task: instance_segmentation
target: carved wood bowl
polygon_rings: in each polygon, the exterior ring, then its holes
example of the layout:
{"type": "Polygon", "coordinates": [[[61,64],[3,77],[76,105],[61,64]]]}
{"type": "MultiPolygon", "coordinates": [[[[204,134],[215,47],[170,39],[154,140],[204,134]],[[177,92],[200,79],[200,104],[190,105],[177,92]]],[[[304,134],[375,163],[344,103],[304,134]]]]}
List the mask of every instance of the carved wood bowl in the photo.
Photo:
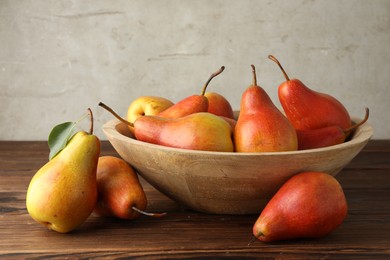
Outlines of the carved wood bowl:
{"type": "Polygon", "coordinates": [[[103,131],[112,145],[121,157],[134,167],[142,177],[158,190],[175,201],[187,208],[205,213],[238,215],[243,214],[258,214],[283,183],[293,175],[303,171],[320,171],[335,175],[353,159],[363,148],[372,136],[373,128],[367,123],[359,127],[348,141],[344,143],[324,148],[289,152],[243,153],[210,152],[180,149],[151,144],[133,139],[127,125],[115,119],[104,123],[103,131]]]}

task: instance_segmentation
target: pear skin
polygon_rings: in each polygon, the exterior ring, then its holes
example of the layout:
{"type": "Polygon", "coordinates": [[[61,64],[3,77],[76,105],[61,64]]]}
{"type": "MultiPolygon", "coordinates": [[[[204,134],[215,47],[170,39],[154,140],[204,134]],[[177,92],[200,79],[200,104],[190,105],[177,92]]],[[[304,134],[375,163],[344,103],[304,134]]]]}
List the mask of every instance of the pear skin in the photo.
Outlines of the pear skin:
{"type": "Polygon", "coordinates": [[[266,242],[303,238],[317,238],[325,236],[341,225],[347,214],[347,202],[342,188],[338,181],[332,176],[326,173],[320,172],[302,172],[290,178],[282,186],[266,205],[253,227],[253,235],[261,241],[266,242]]]}
{"type": "Polygon", "coordinates": [[[280,63],[274,56],[270,55],[268,57],[278,65],[284,75],[286,81],[280,84],[278,88],[278,97],[287,117],[294,127],[298,130],[316,129],[331,126],[338,126],[343,129],[351,127],[352,123],[349,113],[342,103],[334,97],[328,94],[315,91],[306,86],[299,79],[290,79],[280,63]]]}
{"type": "Polygon", "coordinates": [[[370,109],[366,108],[366,114],[363,120],[353,125],[347,129],[343,129],[338,126],[331,126],[314,129],[301,130],[297,130],[298,144],[298,150],[312,149],[330,146],[340,144],[346,141],[347,137],[355,130],[362,125],[368,120],[369,116],[369,110],[370,109]]]}
{"type": "Polygon", "coordinates": [[[233,131],[232,126],[224,119],[219,116],[206,112],[200,112],[191,114],[184,117],[174,119],[170,118],[162,118],[158,116],[147,116],[141,117],[134,122],[135,137],[138,140],[154,144],[184,149],[210,151],[233,152],[234,148],[232,137],[233,131]]]}
{"type": "Polygon", "coordinates": [[[125,160],[112,156],[103,156],[99,158],[97,173],[98,197],[98,202],[94,211],[99,215],[104,216],[111,216],[123,219],[134,219],[139,217],[140,213],[132,208],[135,207],[139,210],[144,211],[147,205],[147,198],[136,173],[132,167],[125,160]]]}
{"type": "Polygon", "coordinates": [[[234,132],[234,140],[236,152],[270,152],[293,151],[298,149],[298,144],[296,132],[293,126],[288,120],[274,104],[264,89],[257,85],[256,80],[255,68],[252,64],[253,78],[253,84],[245,90],[241,98],[240,111],[234,132]]]}
{"type": "Polygon", "coordinates": [[[234,119],[234,112],[230,103],[225,97],[218,93],[214,92],[206,92],[205,95],[207,98],[209,103],[207,112],[224,117],[232,119],[234,119]]]}
{"type": "Polygon", "coordinates": [[[218,75],[222,73],[225,68],[223,65],[219,70],[211,75],[203,87],[202,91],[200,95],[192,95],[183,99],[172,106],[161,112],[156,115],[166,118],[178,118],[189,115],[195,113],[203,112],[207,112],[208,110],[209,103],[208,99],[205,94],[208,86],[212,79],[218,75]]]}
{"type": "Polygon", "coordinates": [[[85,221],[91,214],[97,202],[97,192],[96,173],[98,160],[100,153],[100,140],[94,135],[82,131],[75,134],[64,149],[56,156],[44,165],[32,178],[29,185],[26,196],[26,204],[28,212],[33,219],[38,222],[51,229],[61,233],[67,233],[75,229],[85,221]]]}
{"type": "Polygon", "coordinates": [[[141,96],[137,98],[129,105],[127,113],[127,119],[128,121],[133,123],[138,117],[146,115],[156,115],[161,112],[174,105],[174,103],[166,98],[154,96],[141,96]]]}

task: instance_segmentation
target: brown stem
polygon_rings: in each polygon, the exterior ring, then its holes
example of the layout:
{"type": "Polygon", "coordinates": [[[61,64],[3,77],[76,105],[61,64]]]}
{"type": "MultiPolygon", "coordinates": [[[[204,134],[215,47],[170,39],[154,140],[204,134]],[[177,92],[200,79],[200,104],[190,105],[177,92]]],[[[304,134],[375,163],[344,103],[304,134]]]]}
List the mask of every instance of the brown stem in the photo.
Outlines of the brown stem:
{"type": "Polygon", "coordinates": [[[163,217],[168,214],[166,213],[151,213],[143,211],[134,206],[133,205],[132,209],[137,212],[144,215],[158,218],[161,217],[163,217]]]}
{"type": "Polygon", "coordinates": [[[258,238],[264,233],[260,232],[259,232],[257,236],[253,236],[253,237],[249,242],[247,245],[247,246],[251,246],[254,242],[258,240],[258,238]]]}
{"type": "Polygon", "coordinates": [[[203,97],[206,91],[207,87],[213,78],[220,74],[224,71],[225,67],[223,65],[219,70],[213,73],[209,78],[203,87],[201,94],[203,97]]]}
{"type": "Polygon", "coordinates": [[[284,69],[280,63],[273,55],[269,55],[268,58],[275,62],[279,66],[285,77],[288,82],[290,80],[287,74],[284,69]]]}
{"type": "Polygon", "coordinates": [[[257,82],[256,71],[255,66],[252,64],[251,63],[253,78],[253,84],[252,82],[253,86],[257,86],[257,82]]]}
{"type": "Polygon", "coordinates": [[[344,130],[343,130],[345,135],[348,135],[349,134],[354,130],[365,123],[368,120],[369,116],[369,109],[367,106],[365,109],[365,116],[363,120],[356,124],[344,130]]]}
{"type": "Polygon", "coordinates": [[[118,115],[115,111],[105,104],[101,102],[99,102],[99,106],[103,107],[104,108],[112,114],[118,119],[122,122],[132,127],[134,127],[134,124],[124,119],[118,115]]]}
{"type": "Polygon", "coordinates": [[[94,124],[94,120],[92,111],[89,107],[88,110],[90,117],[90,127],[89,134],[91,135],[93,134],[94,124]]]}

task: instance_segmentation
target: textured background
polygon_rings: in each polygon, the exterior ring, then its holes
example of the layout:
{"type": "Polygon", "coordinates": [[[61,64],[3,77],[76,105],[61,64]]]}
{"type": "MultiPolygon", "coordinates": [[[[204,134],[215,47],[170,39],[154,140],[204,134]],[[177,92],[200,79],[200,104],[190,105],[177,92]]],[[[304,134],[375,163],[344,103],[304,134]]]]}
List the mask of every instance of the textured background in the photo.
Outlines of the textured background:
{"type": "Polygon", "coordinates": [[[95,132],[101,139],[105,139],[100,126],[113,117],[97,105],[101,100],[124,116],[131,101],[141,95],[152,95],[163,96],[175,101],[199,92],[201,87],[212,72],[225,64],[226,70],[210,84],[209,91],[219,92],[227,97],[235,109],[239,108],[241,94],[251,82],[250,63],[256,65],[258,73],[258,83],[263,86],[278,107],[277,87],[284,79],[276,64],[266,58],[268,54],[273,54],[281,61],[290,77],[300,78],[306,85],[318,91],[329,93],[339,99],[353,115],[362,117],[366,106],[371,110],[370,123],[375,127],[374,139],[390,138],[389,110],[390,80],[389,62],[390,58],[390,0],[313,0],[277,1],[195,0],[191,1],[173,0],[152,1],[148,0],[98,1],[87,0],[83,1],[69,0],[52,1],[0,0],[0,140],[46,140],[51,128],[58,123],[77,120],[90,106],[95,113],[95,132]]]}

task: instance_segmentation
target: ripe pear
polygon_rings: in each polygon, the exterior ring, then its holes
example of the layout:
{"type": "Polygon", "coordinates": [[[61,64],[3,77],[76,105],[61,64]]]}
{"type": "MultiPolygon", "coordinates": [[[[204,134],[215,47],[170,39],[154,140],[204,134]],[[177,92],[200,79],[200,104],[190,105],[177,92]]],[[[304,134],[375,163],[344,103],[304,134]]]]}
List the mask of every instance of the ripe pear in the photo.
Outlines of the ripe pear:
{"type": "Polygon", "coordinates": [[[101,102],[98,104],[107,110],[111,113],[118,119],[124,123],[134,127],[134,134],[136,139],[141,141],[170,147],[194,150],[229,152],[234,152],[234,147],[232,137],[233,131],[232,127],[226,120],[219,116],[206,112],[195,113],[179,118],[165,118],[157,116],[147,116],[139,117],[133,124],[120,117],[113,109],[101,102]]]}
{"type": "Polygon", "coordinates": [[[140,215],[139,211],[144,211],[147,205],[147,198],[142,186],[134,169],[124,160],[113,156],[103,156],[99,158],[97,170],[98,202],[96,205],[95,211],[98,215],[105,216],[112,216],[124,219],[134,219],[139,217],[140,215]]]}
{"type": "Polygon", "coordinates": [[[312,149],[317,148],[325,147],[333,145],[340,144],[346,141],[347,137],[357,128],[362,125],[368,120],[369,114],[369,110],[370,109],[366,108],[366,115],[364,119],[360,122],[354,125],[347,129],[343,129],[338,126],[329,126],[316,129],[297,130],[298,142],[298,150],[312,149]]]}
{"type": "Polygon", "coordinates": [[[277,63],[285,77],[286,81],[280,84],[278,88],[278,93],[279,99],[287,117],[296,129],[302,130],[322,128],[329,126],[338,126],[343,129],[351,127],[352,122],[349,113],[342,103],[332,96],[328,94],[318,92],[309,88],[297,79],[290,79],[278,60],[270,54],[268,58],[277,63]]]}
{"type": "Polygon", "coordinates": [[[234,119],[234,112],[230,103],[224,96],[218,93],[214,92],[206,92],[205,95],[207,97],[208,101],[208,108],[207,112],[217,115],[232,119],[234,119]]]}
{"type": "Polygon", "coordinates": [[[97,202],[97,192],[96,173],[98,160],[100,153],[100,142],[98,138],[90,132],[80,131],[74,135],[64,149],[59,152],[56,156],[49,161],[34,175],[29,184],[26,196],[26,204],[28,212],[33,219],[38,222],[51,229],[61,233],[66,233],[75,229],[85,221],[91,214],[97,202]]]}
{"type": "Polygon", "coordinates": [[[267,204],[256,221],[253,227],[253,235],[261,241],[267,242],[300,238],[317,238],[325,236],[341,225],[347,214],[347,202],[341,186],[337,180],[332,176],[326,173],[320,172],[301,172],[287,180],[267,204]]]}
{"type": "Polygon", "coordinates": [[[128,108],[127,115],[127,121],[132,122],[134,122],[138,117],[146,115],[156,115],[161,112],[175,104],[171,101],[165,98],[156,96],[141,96],[132,101],[128,108]]]}
{"type": "Polygon", "coordinates": [[[194,150],[230,152],[234,151],[232,136],[233,130],[227,121],[220,117],[207,112],[199,112],[175,119],[163,118],[156,116],[145,116],[135,121],[134,126],[134,133],[137,140],[160,145],[178,148],[194,150]]]}
{"type": "Polygon", "coordinates": [[[213,78],[222,73],[225,68],[223,65],[219,70],[211,75],[203,87],[202,91],[200,95],[192,95],[183,99],[172,106],[163,111],[157,114],[158,116],[166,118],[177,118],[185,116],[194,113],[203,112],[207,112],[209,104],[208,99],[205,95],[207,87],[213,78]]]}
{"type": "Polygon", "coordinates": [[[292,125],[288,120],[274,104],[264,89],[257,85],[255,68],[252,64],[253,80],[253,84],[245,90],[241,98],[240,111],[234,132],[234,136],[235,150],[238,152],[269,152],[290,151],[297,150],[298,146],[296,131],[292,125]]]}

